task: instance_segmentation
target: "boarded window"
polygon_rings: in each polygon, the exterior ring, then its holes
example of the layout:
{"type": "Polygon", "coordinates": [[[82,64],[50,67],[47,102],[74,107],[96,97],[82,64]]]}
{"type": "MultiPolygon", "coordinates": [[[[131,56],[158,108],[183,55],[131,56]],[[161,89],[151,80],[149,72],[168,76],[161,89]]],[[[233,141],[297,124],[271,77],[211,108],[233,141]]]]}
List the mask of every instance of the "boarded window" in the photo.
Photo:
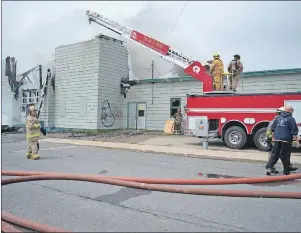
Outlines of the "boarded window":
{"type": "Polygon", "coordinates": [[[170,117],[173,117],[175,113],[176,113],[178,108],[181,107],[181,98],[171,98],[170,101],[170,117]]]}

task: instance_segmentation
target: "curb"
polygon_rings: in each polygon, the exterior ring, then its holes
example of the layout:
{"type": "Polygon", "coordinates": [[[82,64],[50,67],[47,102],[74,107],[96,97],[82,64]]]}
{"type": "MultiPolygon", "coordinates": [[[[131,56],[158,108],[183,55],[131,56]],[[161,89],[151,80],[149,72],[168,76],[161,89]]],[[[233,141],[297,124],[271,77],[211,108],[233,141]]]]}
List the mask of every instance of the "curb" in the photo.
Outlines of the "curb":
{"type": "MultiPolygon", "coordinates": [[[[230,152],[238,157],[231,156],[209,155],[204,153],[209,153],[220,154],[228,152],[215,150],[213,151],[201,151],[196,149],[196,152],[189,153],[177,152],[177,150],[182,150],[183,148],[174,148],[163,146],[158,146],[138,144],[123,143],[109,142],[96,141],[88,140],[64,139],[58,138],[45,138],[40,140],[40,142],[47,142],[54,143],[69,144],[83,146],[99,147],[107,149],[116,150],[122,150],[139,152],[169,155],[187,157],[208,159],[215,160],[232,161],[243,162],[262,163],[266,164],[268,160],[268,154],[266,153],[263,158],[248,158],[244,157],[243,152],[230,152]],[[154,147],[153,150],[145,147],[154,147]]],[[[301,159],[298,158],[299,161],[292,161],[293,164],[300,164],[301,166],[301,159]]],[[[264,155],[253,155],[261,157],[264,155]]]]}

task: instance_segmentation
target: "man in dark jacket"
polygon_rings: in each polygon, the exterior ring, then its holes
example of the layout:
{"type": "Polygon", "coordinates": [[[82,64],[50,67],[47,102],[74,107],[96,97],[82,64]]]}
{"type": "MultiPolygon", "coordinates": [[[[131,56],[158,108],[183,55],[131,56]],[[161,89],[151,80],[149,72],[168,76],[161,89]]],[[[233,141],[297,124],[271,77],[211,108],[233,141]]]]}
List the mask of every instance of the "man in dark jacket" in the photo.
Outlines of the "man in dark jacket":
{"type": "MultiPolygon", "coordinates": [[[[266,140],[268,147],[269,151],[268,154],[269,155],[268,160],[270,159],[272,155],[272,151],[274,144],[272,134],[272,129],[271,131],[272,125],[274,121],[281,113],[281,112],[285,110],[285,109],[284,105],[276,110],[276,114],[275,118],[271,120],[267,128],[266,135],[266,140]]],[[[293,167],[293,166],[290,162],[290,171],[295,171],[299,168],[296,167],[293,167]]],[[[271,170],[271,173],[277,174],[279,173],[274,166],[271,170]]],[[[280,157],[281,161],[282,159],[282,154],[280,157]]]]}
{"type": "Polygon", "coordinates": [[[282,160],[284,171],[282,172],[286,175],[290,175],[290,162],[291,148],[293,140],[296,140],[298,145],[297,134],[298,136],[298,128],[295,119],[291,116],[294,110],[292,106],[286,106],[285,109],[274,121],[271,128],[274,140],[274,146],[271,157],[268,162],[266,166],[267,171],[266,174],[271,176],[271,171],[273,167],[279,160],[281,154],[283,155],[282,160]]]}

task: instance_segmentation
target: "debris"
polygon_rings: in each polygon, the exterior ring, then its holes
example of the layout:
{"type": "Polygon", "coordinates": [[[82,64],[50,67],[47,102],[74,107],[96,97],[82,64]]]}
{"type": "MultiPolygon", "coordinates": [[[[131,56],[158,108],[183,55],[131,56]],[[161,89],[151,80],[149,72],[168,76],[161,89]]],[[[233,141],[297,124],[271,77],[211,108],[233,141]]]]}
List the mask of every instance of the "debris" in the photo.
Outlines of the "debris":
{"type": "Polygon", "coordinates": [[[24,132],[24,128],[21,128],[16,131],[19,133],[23,133],[24,132]]]}

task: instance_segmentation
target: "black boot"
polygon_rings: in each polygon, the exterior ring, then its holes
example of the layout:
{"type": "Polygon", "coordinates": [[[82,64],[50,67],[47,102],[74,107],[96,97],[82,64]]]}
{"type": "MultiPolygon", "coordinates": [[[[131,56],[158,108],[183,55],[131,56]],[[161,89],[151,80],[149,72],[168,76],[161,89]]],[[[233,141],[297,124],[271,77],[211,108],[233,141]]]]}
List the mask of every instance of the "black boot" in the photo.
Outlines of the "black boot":
{"type": "Polygon", "coordinates": [[[290,163],[289,171],[296,171],[298,168],[297,167],[293,167],[292,163],[291,165],[290,163]]]}
{"type": "Polygon", "coordinates": [[[271,169],[271,173],[276,174],[280,173],[278,171],[278,169],[277,171],[275,167],[274,167],[271,169]]]}

